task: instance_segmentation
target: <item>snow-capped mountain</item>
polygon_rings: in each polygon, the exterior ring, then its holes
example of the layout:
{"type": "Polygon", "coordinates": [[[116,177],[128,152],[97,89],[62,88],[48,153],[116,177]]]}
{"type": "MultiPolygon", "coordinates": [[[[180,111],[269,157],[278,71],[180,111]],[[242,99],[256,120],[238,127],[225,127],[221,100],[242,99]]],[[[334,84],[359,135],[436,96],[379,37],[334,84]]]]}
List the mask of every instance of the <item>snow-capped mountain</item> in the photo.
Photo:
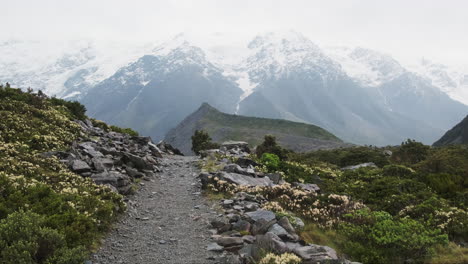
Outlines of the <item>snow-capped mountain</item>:
{"type": "Polygon", "coordinates": [[[415,72],[429,80],[431,84],[437,87],[442,91],[448,94],[452,98],[465,104],[468,105],[468,67],[450,67],[446,65],[438,63],[433,62],[427,59],[422,59],[414,64],[410,64],[407,66],[411,71],[415,72]]]}
{"type": "Polygon", "coordinates": [[[249,41],[236,40],[219,33],[204,38],[182,33],[162,44],[132,45],[117,43],[109,46],[86,42],[77,42],[68,48],[44,49],[49,53],[42,53],[44,43],[11,42],[0,44],[0,65],[4,70],[0,71],[0,82],[9,81],[15,86],[43,89],[47,94],[72,99],[78,99],[84,103],[92,116],[122,126],[135,128],[145,135],[150,135],[160,140],[167,131],[206,101],[223,112],[254,116],[286,119],[319,125],[345,140],[355,143],[381,145],[399,143],[407,138],[413,138],[427,143],[431,143],[466,114],[468,107],[454,100],[463,101],[467,92],[468,76],[433,63],[422,63],[415,67],[404,66],[390,55],[363,48],[322,48],[300,33],[290,31],[266,33],[251,37],[249,41]]]}
{"type": "Polygon", "coordinates": [[[64,41],[59,43],[43,41],[9,41],[0,43],[0,83],[9,82],[12,86],[26,89],[30,87],[36,90],[41,90],[49,95],[70,99],[79,99],[87,90],[114,73],[121,67],[147,52],[148,48],[143,45],[134,46],[120,43],[95,43],[88,41],[64,41]]]}
{"type": "Polygon", "coordinates": [[[155,48],[150,55],[145,55],[134,62],[120,69],[113,75],[92,88],[82,100],[91,115],[103,120],[122,126],[135,128],[145,135],[150,135],[156,139],[161,139],[169,129],[176,126],[183,118],[195,110],[204,102],[208,103],[225,112],[233,113],[238,99],[242,92],[234,81],[224,76],[222,70],[207,60],[205,51],[178,37],[171,42],[164,44],[155,48]]]}
{"type": "Polygon", "coordinates": [[[256,37],[249,45],[254,52],[246,59],[249,71],[249,75],[257,85],[252,94],[245,98],[240,104],[239,114],[275,118],[280,118],[310,123],[320,126],[348,141],[364,144],[399,144],[405,137],[415,137],[428,142],[436,138],[430,134],[438,134],[442,132],[437,128],[392,111],[389,107],[382,103],[382,97],[377,90],[364,86],[349,75],[341,64],[329,56],[310,40],[295,32],[286,35],[282,34],[270,33],[256,37]]]}

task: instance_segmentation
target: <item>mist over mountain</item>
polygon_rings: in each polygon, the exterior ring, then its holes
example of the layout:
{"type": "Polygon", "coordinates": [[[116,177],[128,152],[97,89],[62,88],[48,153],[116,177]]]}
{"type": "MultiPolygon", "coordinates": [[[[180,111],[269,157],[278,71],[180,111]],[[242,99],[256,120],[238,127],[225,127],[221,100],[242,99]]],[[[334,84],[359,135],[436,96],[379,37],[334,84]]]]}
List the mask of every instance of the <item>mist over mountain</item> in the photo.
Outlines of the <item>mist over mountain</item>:
{"type": "MultiPolygon", "coordinates": [[[[87,107],[90,115],[114,124],[134,128],[143,134],[160,139],[202,103],[207,102],[223,112],[257,117],[278,118],[308,123],[320,126],[348,142],[377,145],[398,144],[409,137],[427,143],[433,142],[465,116],[468,108],[461,102],[466,102],[466,75],[458,71],[456,75],[450,68],[427,62],[409,67],[400,63],[390,55],[363,48],[331,47],[322,48],[301,34],[293,31],[261,33],[244,45],[237,43],[227,44],[219,42],[219,34],[206,39],[180,34],[166,42],[155,45],[126,46],[122,45],[107,49],[88,43],[82,43],[62,54],[58,51],[43,64],[39,63],[29,70],[21,66],[32,60],[32,54],[19,64],[12,59],[0,61],[4,71],[0,71],[0,81],[9,81],[23,88],[30,86],[44,89],[46,93],[64,98],[81,100],[87,107]]],[[[2,53],[9,53],[10,58],[18,57],[22,50],[17,47],[28,43],[14,42],[1,44],[2,53]]]]}

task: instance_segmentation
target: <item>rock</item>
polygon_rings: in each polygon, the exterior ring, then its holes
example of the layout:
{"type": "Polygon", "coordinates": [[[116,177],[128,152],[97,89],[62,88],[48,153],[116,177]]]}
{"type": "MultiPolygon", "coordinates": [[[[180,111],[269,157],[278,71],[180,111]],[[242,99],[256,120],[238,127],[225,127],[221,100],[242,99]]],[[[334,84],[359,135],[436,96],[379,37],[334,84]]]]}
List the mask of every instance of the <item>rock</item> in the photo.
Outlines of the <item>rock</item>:
{"type": "Polygon", "coordinates": [[[251,244],[255,241],[255,237],[251,235],[246,235],[242,237],[243,241],[246,243],[251,244]]]}
{"type": "Polygon", "coordinates": [[[271,211],[261,209],[251,212],[247,212],[246,215],[251,219],[256,222],[260,220],[270,221],[276,219],[276,215],[271,211]]]}
{"type": "Polygon", "coordinates": [[[244,246],[240,249],[238,253],[240,256],[241,257],[245,259],[251,259],[252,257],[253,245],[251,244],[244,244],[244,246]]]}
{"type": "Polygon", "coordinates": [[[303,229],[305,226],[305,225],[301,218],[297,217],[293,217],[294,221],[293,223],[292,223],[295,228],[299,230],[303,229]]]}
{"type": "Polygon", "coordinates": [[[233,200],[228,199],[223,201],[223,206],[227,207],[231,206],[234,202],[233,200]]]}
{"type": "Polygon", "coordinates": [[[130,167],[126,167],[125,169],[128,175],[133,178],[141,178],[145,176],[146,175],[142,173],[135,169],[130,167]]]}
{"type": "Polygon", "coordinates": [[[269,230],[272,225],[276,224],[276,219],[270,220],[272,221],[267,221],[263,219],[261,219],[257,221],[252,225],[251,232],[254,235],[260,235],[264,234],[269,230]]]}
{"type": "Polygon", "coordinates": [[[289,233],[281,226],[279,224],[275,223],[268,229],[268,232],[270,232],[274,234],[283,239],[285,239],[289,237],[289,233]]]}
{"type": "Polygon", "coordinates": [[[91,167],[85,162],[81,160],[72,160],[70,164],[70,169],[75,172],[78,173],[90,172],[91,171],[91,167]]]}
{"type": "Polygon", "coordinates": [[[241,232],[249,232],[251,227],[251,225],[248,221],[242,220],[240,220],[238,221],[232,225],[233,230],[235,230],[241,232]]]}
{"type": "MultiPolygon", "coordinates": [[[[229,151],[230,150],[235,150],[237,149],[247,153],[250,153],[250,150],[247,142],[239,141],[226,141],[221,144],[221,148],[223,148],[229,151]]],[[[236,152],[235,154],[237,154],[236,152]]]]}
{"type": "Polygon", "coordinates": [[[238,245],[242,245],[243,243],[243,241],[242,237],[220,237],[216,239],[216,242],[220,245],[226,247],[234,246],[238,245]]]}
{"type": "Polygon", "coordinates": [[[236,173],[244,175],[253,176],[255,176],[255,171],[249,172],[246,170],[245,170],[238,165],[236,164],[228,164],[223,168],[223,172],[224,171],[232,173],[236,173]]]}
{"type": "Polygon", "coordinates": [[[140,170],[152,170],[153,168],[152,164],[151,164],[144,159],[140,157],[127,152],[123,154],[123,162],[128,165],[140,170]]]}
{"type": "Polygon", "coordinates": [[[294,253],[304,260],[304,263],[319,263],[324,262],[328,260],[336,260],[338,259],[337,254],[335,250],[327,246],[314,245],[312,244],[308,246],[306,246],[298,247],[293,250],[294,253]]]}
{"type": "Polygon", "coordinates": [[[259,165],[259,164],[252,160],[248,158],[242,157],[241,157],[236,160],[236,164],[237,164],[243,168],[247,168],[247,167],[251,166],[255,167],[259,165]]]}
{"type": "Polygon", "coordinates": [[[354,170],[365,167],[377,168],[377,167],[374,162],[369,162],[367,163],[362,163],[357,165],[347,166],[340,169],[342,170],[354,170]]]}
{"type": "Polygon", "coordinates": [[[288,252],[293,252],[294,250],[295,249],[304,246],[297,242],[285,242],[286,245],[288,249],[288,252]]]}
{"type": "Polygon", "coordinates": [[[272,252],[276,254],[282,254],[288,251],[288,248],[284,242],[276,235],[272,233],[269,232],[264,235],[260,235],[256,236],[256,240],[254,244],[253,245],[252,255],[256,258],[260,257],[261,252],[272,252]]]}
{"type": "Polygon", "coordinates": [[[316,184],[307,184],[296,182],[292,185],[301,188],[303,190],[311,192],[316,192],[316,193],[320,192],[320,187],[316,184]]]}
{"type": "Polygon", "coordinates": [[[207,248],[205,248],[209,251],[223,251],[224,248],[216,243],[213,242],[213,243],[208,244],[207,248]]]}
{"type": "Polygon", "coordinates": [[[99,157],[96,157],[92,159],[92,162],[94,167],[97,172],[104,172],[104,171],[112,169],[114,165],[114,161],[112,159],[99,157]]]}
{"type": "Polygon", "coordinates": [[[265,176],[268,177],[273,183],[278,184],[282,178],[281,175],[282,174],[276,173],[270,173],[265,176]]]}
{"type": "Polygon", "coordinates": [[[291,235],[296,234],[296,232],[294,228],[290,223],[288,218],[285,216],[282,216],[278,222],[278,226],[279,225],[286,231],[291,235]]]}
{"type": "Polygon", "coordinates": [[[268,178],[267,177],[263,178],[254,178],[250,176],[243,175],[235,173],[233,173],[219,172],[217,175],[220,179],[228,181],[228,182],[233,183],[237,185],[256,186],[271,186],[273,185],[272,181],[268,178]]]}

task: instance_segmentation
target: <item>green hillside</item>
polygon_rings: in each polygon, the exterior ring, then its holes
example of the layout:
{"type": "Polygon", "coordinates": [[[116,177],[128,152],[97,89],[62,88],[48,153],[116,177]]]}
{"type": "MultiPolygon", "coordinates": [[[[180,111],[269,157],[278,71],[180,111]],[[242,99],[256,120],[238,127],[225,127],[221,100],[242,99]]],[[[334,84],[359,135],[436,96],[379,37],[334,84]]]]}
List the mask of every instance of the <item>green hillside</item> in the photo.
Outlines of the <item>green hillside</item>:
{"type": "Polygon", "coordinates": [[[314,125],[284,120],[242,116],[223,113],[212,107],[205,102],[200,108],[189,116],[167,134],[165,140],[180,149],[185,153],[190,153],[190,138],[194,131],[201,129],[205,131],[217,142],[221,142],[229,140],[238,140],[248,142],[251,146],[255,146],[261,143],[265,134],[270,134],[275,135],[279,143],[287,148],[297,151],[309,151],[319,149],[337,148],[343,146],[350,146],[340,139],[326,130],[314,125]]]}

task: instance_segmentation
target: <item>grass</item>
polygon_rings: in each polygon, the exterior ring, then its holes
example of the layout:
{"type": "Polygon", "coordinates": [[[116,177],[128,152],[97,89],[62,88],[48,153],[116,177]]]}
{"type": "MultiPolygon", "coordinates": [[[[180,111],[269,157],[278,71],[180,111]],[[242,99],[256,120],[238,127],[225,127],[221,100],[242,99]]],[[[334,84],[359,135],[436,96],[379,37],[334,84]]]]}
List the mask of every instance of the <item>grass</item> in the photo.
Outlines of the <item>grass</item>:
{"type": "Polygon", "coordinates": [[[335,242],[339,241],[343,241],[345,239],[338,234],[335,230],[319,228],[316,224],[306,221],[304,227],[299,234],[301,238],[308,243],[328,246],[336,250],[339,255],[340,253],[339,248],[341,247],[335,242]]]}
{"type": "Polygon", "coordinates": [[[443,247],[444,246],[440,246],[435,249],[435,253],[433,258],[426,263],[433,264],[447,264],[464,263],[468,263],[468,248],[459,246],[452,242],[450,242],[447,246],[443,247]]]}

